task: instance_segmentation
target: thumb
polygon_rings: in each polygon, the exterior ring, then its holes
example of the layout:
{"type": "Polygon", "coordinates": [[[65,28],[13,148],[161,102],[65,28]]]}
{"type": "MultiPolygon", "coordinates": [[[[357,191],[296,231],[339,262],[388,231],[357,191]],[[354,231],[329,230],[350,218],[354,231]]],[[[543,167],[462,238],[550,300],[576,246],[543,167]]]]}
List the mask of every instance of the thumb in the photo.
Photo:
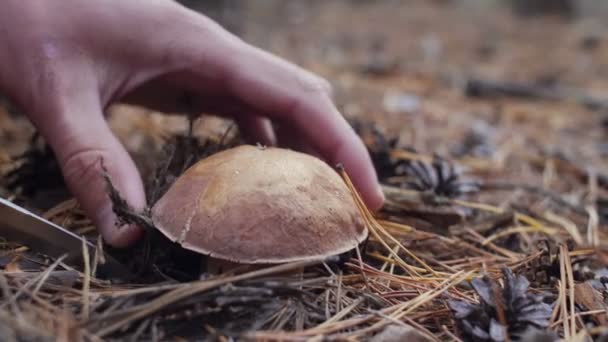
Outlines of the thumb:
{"type": "Polygon", "coordinates": [[[112,209],[112,204],[107,194],[105,181],[102,175],[101,159],[115,186],[133,209],[140,210],[145,206],[145,196],[140,175],[133,161],[123,146],[112,133],[103,116],[100,102],[97,94],[71,94],[69,99],[61,99],[59,109],[33,118],[34,123],[53,149],[60,164],[67,185],[87,215],[94,223],[106,242],[116,247],[126,247],[139,238],[142,232],[141,228],[133,225],[116,227],[116,217],[112,209]]]}

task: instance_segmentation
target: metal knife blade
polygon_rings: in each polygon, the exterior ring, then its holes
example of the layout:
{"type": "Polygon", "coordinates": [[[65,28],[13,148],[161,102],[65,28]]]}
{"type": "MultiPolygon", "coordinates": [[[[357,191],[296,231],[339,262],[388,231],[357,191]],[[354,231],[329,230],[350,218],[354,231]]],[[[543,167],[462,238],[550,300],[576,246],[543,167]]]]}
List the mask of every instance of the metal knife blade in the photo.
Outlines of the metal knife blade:
{"type": "MultiPolygon", "coordinates": [[[[0,197],[0,236],[12,242],[20,243],[34,250],[50,257],[57,258],[66,255],[64,262],[69,265],[80,268],[83,263],[82,251],[83,245],[83,238],[76,234],[33,213],[5,199],[0,197]]],[[[126,267],[108,255],[104,255],[106,263],[98,266],[98,270],[109,276],[120,276],[128,274],[126,267]]],[[[91,257],[94,255],[96,248],[93,244],[87,241],[86,245],[89,250],[91,257]]]]}

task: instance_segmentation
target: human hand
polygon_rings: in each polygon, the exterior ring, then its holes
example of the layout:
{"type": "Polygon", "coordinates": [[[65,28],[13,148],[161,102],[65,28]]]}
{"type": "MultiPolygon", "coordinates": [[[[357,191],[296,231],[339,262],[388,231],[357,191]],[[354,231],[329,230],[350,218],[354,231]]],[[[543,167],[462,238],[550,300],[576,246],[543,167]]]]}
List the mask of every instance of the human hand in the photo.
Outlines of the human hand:
{"type": "Polygon", "coordinates": [[[101,158],[117,187],[133,208],[144,208],[145,198],[141,178],[131,158],[105,122],[103,112],[112,103],[122,101],[141,104],[159,110],[175,110],[184,96],[191,98],[194,112],[210,112],[232,117],[253,140],[269,144],[279,143],[321,156],[330,164],[342,163],[369,207],[375,210],[382,205],[383,199],[371,161],[363,144],[331,102],[328,82],[270,54],[244,43],[209,19],[170,0],[92,1],[77,0],[47,1],[6,0],[0,12],[0,88],[18,103],[54,150],[69,188],[109,244],[119,247],[128,246],[140,236],[142,230],[136,226],[115,227],[116,218],[106,193],[99,162],[101,158]],[[273,132],[269,120],[281,123],[280,132],[273,132]]]}

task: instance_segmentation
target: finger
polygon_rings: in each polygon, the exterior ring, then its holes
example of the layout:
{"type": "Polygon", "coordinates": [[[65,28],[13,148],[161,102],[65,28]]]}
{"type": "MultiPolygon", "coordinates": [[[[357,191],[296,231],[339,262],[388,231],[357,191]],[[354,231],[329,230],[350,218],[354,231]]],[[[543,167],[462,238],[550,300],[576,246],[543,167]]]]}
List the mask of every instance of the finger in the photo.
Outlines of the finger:
{"type": "Polygon", "coordinates": [[[192,79],[187,76],[186,73],[170,73],[159,78],[151,80],[128,92],[122,96],[119,100],[124,103],[146,107],[153,110],[168,113],[195,115],[203,113],[235,118],[251,112],[251,108],[232,96],[226,94],[215,87],[208,89],[201,86],[200,80],[192,79]]]}
{"type": "Polygon", "coordinates": [[[62,105],[56,106],[55,113],[47,113],[33,116],[33,121],[54,150],[69,188],[87,215],[91,218],[106,242],[117,247],[126,247],[139,238],[142,232],[140,228],[132,225],[116,227],[116,217],[112,209],[112,204],[107,194],[105,181],[102,176],[101,159],[112,179],[115,187],[134,209],[141,210],[145,205],[145,197],[140,176],[135,164],[122,145],[112,133],[103,117],[99,100],[94,94],[78,94],[59,100],[62,105]]]}
{"type": "Polygon", "coordinates": [[[285,146],[292,149],[308,154],[312,155],[320,159],[324,159],[323,158],[322,154],[318,151],[316,147],[309,143],[309,141],[303,137],[301,132],[287,122],[282,122],[274,126],[275,133],[277,137],[277,141],[280,146],[285,146]]]}
{"type": "Polygon", "coordinates": [[[234,117],[241,131],[249,142],[254,144],[259,143],[266,146],[275,146],[277,142],[272,125],[269,119],[253,114],[247,115],[238,115],[234,117]]]}
{"type": "Polygon", "coordinates": [[[301,132],[305,142],[312,146],[330,163],[343,165],[366,202],[374,210],[382,206],[384,199],[370,156],[362,141],[335,107],[330,97],[330,90],[326,82],[311,74],[264,52],[248,46],[235,60],[227,76],[229,81],[226,85],[237,97],[259,111],[284,121],[290,121],[297,131],[301,132]]]}
{"type": "Polygon", "coordinates": [[[285,73],[273,73],[273,68],[281,68],[281,64],[262,54],[258,54],[260,63],[268,63],[266,69],[268,73],[262,78],[249,71],[251,61],[243,60],[243,67],[238,69],[242,72],[235,75],[232,87],[242,98],[246,98],[252,106],[258,106],[259,110],[264,110],[268,106],[279,109],[278,115],[282,116],[284,120],[291,120],[295,128],[301,132],[307,142],[316,148],[328,162],[335,164],[341,163],[352,178],[355,185],[369,206],[374,209],[378,209],[382,204],[384,199],[378,183],[376,173],[367,150],[362,142],[333,104],[329,96],[328,88],[321,80],[317,80],[303,71],[291,68],[286,68],[285,73]],[[281,88],[272,83],[268,83],[267,78],[277,77],[276,84],[283,84],[281,88]],[[287,70],[291,71],[290,79],[286,79],[287,70]]]}

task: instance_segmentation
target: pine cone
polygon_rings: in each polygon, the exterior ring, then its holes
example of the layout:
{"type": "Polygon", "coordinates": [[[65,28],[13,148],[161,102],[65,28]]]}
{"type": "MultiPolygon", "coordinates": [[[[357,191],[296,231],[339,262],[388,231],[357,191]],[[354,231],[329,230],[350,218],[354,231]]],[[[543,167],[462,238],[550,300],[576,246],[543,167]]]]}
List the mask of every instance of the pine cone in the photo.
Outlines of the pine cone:
{"type": "Polygon", "coordinates": [[[406,187],[423,192],[430,192],[436,195],[452,198],[456,198],[469,193],[477,192],[480,186],[474,182],[465,182],[460,179],[461,173],[450,163],[444,159],[435,155],[433,159],[430,163],[421,161],[408,161],[404,163],[397,169],[397,173],[402,173],[408,176],[409,180],[402,184],[406,187]]]}
{"type": "MultiPolygon", "coordinates": [[[[466,194],[479,191],[479,185],[475,182],[468,182],[461,180],[461,172],[455,168],[453,164],[438,156],[434,157],[430,163],[416,160],[397,160],[391,157],[391,151],[397,149],[398,138],[387,138],[374,124],[367,124],[360,121],[353,121],[352,125],[355,130],[363,139],[373,162],[380,181],[384,183],[391,183],[396,186],[407,188],[423,192],[430,192],[437,196],[456,198],[466,194]],[[400,178],[396,183],[394,178],[400,178]]],[[[415,149],[407,148],[405,150],[415,153],[415,149]]]]}
{"type": "Polygon", "coordinates": [[[528,291],[529,281],[523,276],[514,276],[511,270],[505,267],[503,270],[504,288],[487,276],[475,279],[470,283],[481,301],[477,305],[462,301],[450,300],[448,304],[464,338],[471,341],[507,341],[506,334],[514,341],[521,340],[522,335],[531,328],[544,329],[548,327],[553,307],[543,301],[546,296],[533,294],[528,291]],[[501,325],[498,311],[503,311],[507,326],[501,325]]]}

